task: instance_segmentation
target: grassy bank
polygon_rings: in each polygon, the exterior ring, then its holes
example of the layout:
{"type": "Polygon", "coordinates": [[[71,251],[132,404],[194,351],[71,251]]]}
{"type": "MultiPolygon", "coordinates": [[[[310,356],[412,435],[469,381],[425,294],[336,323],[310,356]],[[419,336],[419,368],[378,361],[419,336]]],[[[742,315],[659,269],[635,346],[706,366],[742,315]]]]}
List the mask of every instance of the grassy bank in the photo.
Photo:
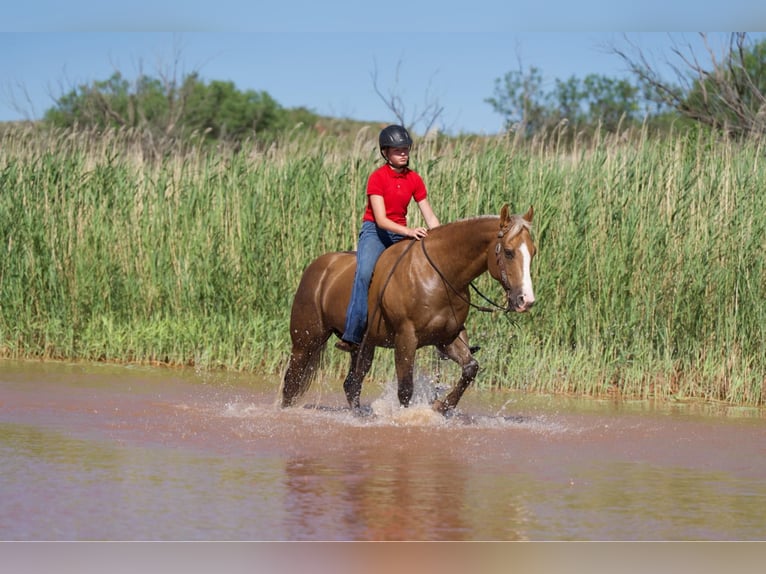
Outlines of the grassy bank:
{"type": "MultiPolygon", "coordinates": [[[[366,175],[378,164],[375,133],[364,130],[347,140],[294,134],[268,150],[209,150],[187,144],[159,159],[146,159],[140,134],[44,133],[21,127],[0,131],[0,355],[192,364],[202,368],[280,371],[289,355],[288,320],[292,296],[304,267],[321,252],[354,247],[364,202],[366,175]]],[[[479,385],[493,384],[544,392],[617,393],[633,397],[696,397],[748,405],[764,404],[766,371],[766,223],[764,150],[756,143],[736,144],[696,134],[659,141],[634,133],[628,139],[604,139],[580,148],[561,150],[551,141],[523,145],[504,139],[423,142],[417,148],[412,162],[429,186],[431,200],[442,222],[497,211],[507,201],[519,212],[534,204],[538,256],[533,269],[538,305],[523,317],[472,312],[467,323],[473,342],[481,344],[479,385]]],[[[392,378],[393,357],[381,351],[371,376],[392,378]]],[[[328,374],[340,377],[347,358],[331,351],[324,362],[328,374]]],[[[486,275],[476,285],[499,300],[500,288],[486,275]]]]}

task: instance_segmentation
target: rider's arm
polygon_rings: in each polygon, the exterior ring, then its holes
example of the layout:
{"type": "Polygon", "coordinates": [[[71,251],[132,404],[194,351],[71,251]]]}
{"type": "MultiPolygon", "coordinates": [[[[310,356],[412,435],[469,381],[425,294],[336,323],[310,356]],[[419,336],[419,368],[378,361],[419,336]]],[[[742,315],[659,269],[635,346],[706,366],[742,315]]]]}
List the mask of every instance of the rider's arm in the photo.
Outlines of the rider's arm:
{"type": "Polygon", "coordinates": [[[381,228],[408,237],[420,239],[427,235],[427,229],[422,227],[415,228],[411,228],[398,224],[387,217],[385,204],[383,196],[379,195],[369,195],[369,198],[375,220],[376,225],[381,228]]]}

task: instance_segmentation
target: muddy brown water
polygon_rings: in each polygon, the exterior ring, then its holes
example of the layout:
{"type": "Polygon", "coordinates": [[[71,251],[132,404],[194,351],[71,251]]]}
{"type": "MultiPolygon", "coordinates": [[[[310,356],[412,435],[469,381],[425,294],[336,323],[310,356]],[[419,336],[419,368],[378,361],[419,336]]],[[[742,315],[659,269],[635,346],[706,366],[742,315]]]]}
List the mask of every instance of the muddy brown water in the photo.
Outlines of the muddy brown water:
{"type": "Polygon", "coordinates": [[[521,393],[469,388],[456,416],[445,420],[418,403],[409,409],[397,408],[393,384],[367,382],[363,396],[367,416],[355,417],[346,408],[339,381],[323,382],[311,390],[303,407],[283,410],[276,406],[278,378],[115,365],[50,363],[0,360],[0,540],[762,540],[766,539],[766,419],[763,410],[694,404],[661,404],[531,396],[521,393]]]}

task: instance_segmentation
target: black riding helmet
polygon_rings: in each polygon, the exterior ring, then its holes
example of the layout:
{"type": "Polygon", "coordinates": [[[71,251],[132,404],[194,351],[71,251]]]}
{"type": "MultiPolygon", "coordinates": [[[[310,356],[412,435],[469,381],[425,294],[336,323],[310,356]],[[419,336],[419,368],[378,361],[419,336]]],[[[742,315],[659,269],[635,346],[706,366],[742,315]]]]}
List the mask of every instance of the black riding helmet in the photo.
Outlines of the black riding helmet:
{"type": "Polygon", "coordinates": [[[391,147],[395,148],[400,147],[405,147],[410,148],[413,142],[407,130],[402,125],[389,125],[380,132],[379,139],[379,146],[381,155],[387,160],[383,149],[391,147]]]}
{"type": "Polygon", "coordinates": [[[412,140],[407,130],[403,127],[399,125],[389,125],[380,132],[379,139],[379,146],[382,152],[384,148],[391,147],[412,147],[412,140]]]}

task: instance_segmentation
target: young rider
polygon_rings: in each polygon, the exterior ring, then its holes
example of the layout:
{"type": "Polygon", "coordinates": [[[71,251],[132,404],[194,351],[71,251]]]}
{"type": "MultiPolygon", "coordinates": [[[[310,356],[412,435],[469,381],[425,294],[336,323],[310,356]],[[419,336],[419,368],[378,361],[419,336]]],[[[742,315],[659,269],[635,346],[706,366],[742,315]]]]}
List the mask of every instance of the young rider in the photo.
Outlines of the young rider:
{"type": "Polygon", "coordinates": [[[386,162],[369,176],[367,187],[367,207],[364,215],[357,248],[357,266],[350,301],[347,310],[345,328],[341,340],[336,343],[336,348],[345,351],[352,351],[360,344],[366,328],[368,305],[368,292],[374,268],[379,257],[386,248],[405,238],[422,239],[427,236],[429,228],[437,227],[439,222],[428,201],[426,188],[420,176],[409,167],[409,154],[412,144],[412,140],[407,130],[399,125],[389,125],[380,132],[379,139],[380,152],[386,162]],[[409,204],[414,198],[428,227],[407,227],[407,213],[409,204]]]}

